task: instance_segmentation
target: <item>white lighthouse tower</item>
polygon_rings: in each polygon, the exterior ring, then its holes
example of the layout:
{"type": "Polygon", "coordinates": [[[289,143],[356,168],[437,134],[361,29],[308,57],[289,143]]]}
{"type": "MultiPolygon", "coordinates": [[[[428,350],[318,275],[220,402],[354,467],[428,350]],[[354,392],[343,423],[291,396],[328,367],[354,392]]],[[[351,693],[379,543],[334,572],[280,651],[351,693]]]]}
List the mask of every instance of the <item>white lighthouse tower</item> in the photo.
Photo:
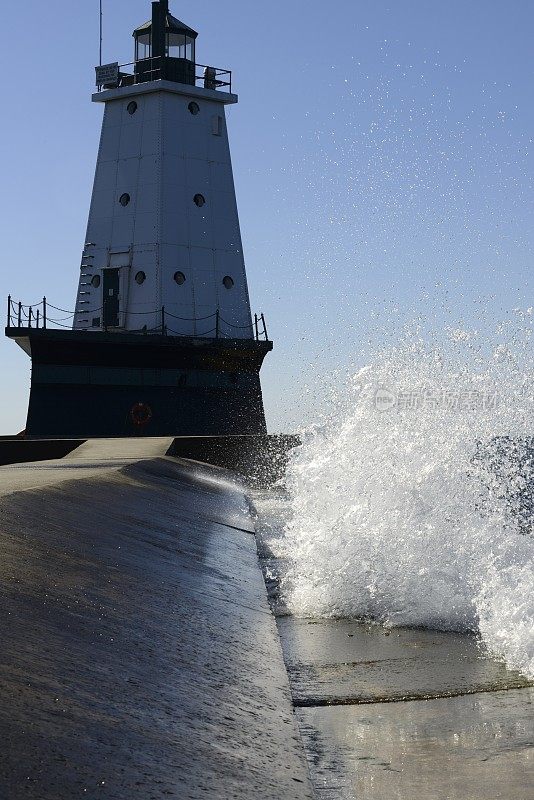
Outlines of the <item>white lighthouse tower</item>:
{"type": "Polygon", "coordinates": [[[197,33],[169,13],[167,0],[153,3],[152,19],[134,32],[135,56],[132,75],[112,64],[97,73],[104,82],[92,100],[105,104],[105,109],[74,322],[76,330],[159,331],[163,325],[178,335],[212,336],[217,325],[221,337],[254,338],[224,108],[238,100],[231,90],[231,73],[197,65],[195,52],[197,33]]]}
{"type": "Polygon", "coordinates": [[[135,31],[135,61],[129,65],[109,64],[97,68],[97,91],[92,100],[104,104],[104,116],[72,330],[52,329],[46,301],[38,310],[9,302],[7,333],[32,357],[32,379],[26,434],[37,437],[257,435],[266,434],[259,370],[265,356],[271,349],[263,316],[251,315],[224,108],[237,102],[230,72],[196,63],[196,32],[170,14],[167,0],[152,3],[152,19],[135,31]]]}

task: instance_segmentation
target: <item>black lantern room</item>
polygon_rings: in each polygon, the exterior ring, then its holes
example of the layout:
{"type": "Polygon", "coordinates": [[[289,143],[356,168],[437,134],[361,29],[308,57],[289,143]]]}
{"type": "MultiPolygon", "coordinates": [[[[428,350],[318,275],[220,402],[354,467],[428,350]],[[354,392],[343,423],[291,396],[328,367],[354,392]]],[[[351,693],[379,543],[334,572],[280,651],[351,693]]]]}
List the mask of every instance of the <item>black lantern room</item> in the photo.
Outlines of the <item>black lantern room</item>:
{"type": "Polygon", "coordinates": [[[195,67],[196,63],[195,46],[198,33],[170,14],[167,0],[152,3],[152,19],[135,30],[133,34],[135,41],[135,61],[136,83],[162,79],[190,85],[195,85],[195,67]]]}

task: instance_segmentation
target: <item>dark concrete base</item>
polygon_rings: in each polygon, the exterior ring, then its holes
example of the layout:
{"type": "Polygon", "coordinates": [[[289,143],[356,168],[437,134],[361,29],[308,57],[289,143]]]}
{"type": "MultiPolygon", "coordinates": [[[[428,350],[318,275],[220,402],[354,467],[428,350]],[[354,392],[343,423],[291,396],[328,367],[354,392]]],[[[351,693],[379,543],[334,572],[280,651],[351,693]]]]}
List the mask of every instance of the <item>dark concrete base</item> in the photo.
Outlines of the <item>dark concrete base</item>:
{"type": "Polygon", "coordinates": [[[7,437],[5,438],[0,438],[0,466],[10,464],[41,461],[62,458],[74,450],[83,443],[84,439],[64,440],[36,440],[32,441],[15,437],[7,437]]]}
{"type": "Polygon", "coordinates": [[[32,378],[26,432],[29,437],[50,438],[79,438],[124,437],[138,435],[160,436],[237,435],[266,435],[266,427],[259,373],[264,357],[272,348],[272,342],[136,334],[8,328],[5,334],[16,341],[32,358],[32,378]],[[142,419],[136,418],[135,408],[143,408],[142,419]]]}

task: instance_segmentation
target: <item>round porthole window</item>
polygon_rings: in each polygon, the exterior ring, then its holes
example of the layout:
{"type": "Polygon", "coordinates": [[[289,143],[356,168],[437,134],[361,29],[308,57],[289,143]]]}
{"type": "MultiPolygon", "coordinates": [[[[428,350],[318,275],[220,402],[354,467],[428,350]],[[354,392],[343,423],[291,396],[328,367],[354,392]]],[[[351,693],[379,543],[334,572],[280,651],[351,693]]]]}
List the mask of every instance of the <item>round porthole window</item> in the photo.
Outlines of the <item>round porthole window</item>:
{"type": "Polygon", "coordinates": [[[229,289],[233,288],[234,284],[234,280],[229,276],[225,276],[222,282],[225,288],[229,290],[229,289]]]}
{"type": "Polygon", "coordinates": [[[119,201],[122,206],[125,207],[130,203],[131,198],[129,194],[125,193],[120,196],[119,201]]]}
{"type": "Polygon", "coordinates": [[[183,272],[179,271],[177,271],[174,275],[174,280],[178,285],[182,285],[186,282],[186,278],[183,272]]]}
{"type": "Polygon", "coordinates": [[[138,285],[140,285],[144,283],[146,279],[146,275],[144,271],[138,271],[135,276],[135,280],[138,285]]]}
{"type": "Polygon", "coordinates": [[[131,101],[127,106],[127,110],[130,115],[131,115],[135,114],[138,108],[138,104],[134,101],[131,101]]]}
{"type": "Polygon", "coordinates": [[[201,194],[196,194],[193,199],[196,206],[198,207],[202,207],[204,206],[206,202],[205,197],[201,194]]]}
{"type": "Polygon", "coordinates": [[[200,107],[199,106],[196,102],[193,101],[189,103],[188,108],[189,112],[193,115],[198,115],[200,111],[200,107]]]}
{"type": "Polygon", "coordinates": [[[91,280],[91,284],[94,288],[98,288],[100,286],[101,280],[100,275],[94,275],[91,280]]]}

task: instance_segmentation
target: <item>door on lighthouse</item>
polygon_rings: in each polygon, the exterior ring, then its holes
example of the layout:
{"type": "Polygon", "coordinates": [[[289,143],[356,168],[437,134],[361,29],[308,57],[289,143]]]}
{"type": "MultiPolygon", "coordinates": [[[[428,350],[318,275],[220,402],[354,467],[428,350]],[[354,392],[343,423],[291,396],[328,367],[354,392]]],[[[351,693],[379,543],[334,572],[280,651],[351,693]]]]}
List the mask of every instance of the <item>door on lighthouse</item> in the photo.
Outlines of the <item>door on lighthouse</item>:
{"type": "Polygon", "coordinates": [[[105,328],[119,326],[119,269],[103,269],[103,323],[105,328]]]}

